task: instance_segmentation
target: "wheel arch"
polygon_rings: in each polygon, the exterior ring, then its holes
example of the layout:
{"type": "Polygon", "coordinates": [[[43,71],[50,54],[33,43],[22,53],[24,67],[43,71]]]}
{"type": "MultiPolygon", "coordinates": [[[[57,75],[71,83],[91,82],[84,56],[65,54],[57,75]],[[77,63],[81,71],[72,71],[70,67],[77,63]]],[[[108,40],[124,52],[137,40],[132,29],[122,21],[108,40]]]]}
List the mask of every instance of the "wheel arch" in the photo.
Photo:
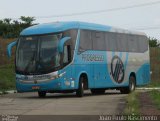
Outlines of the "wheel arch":
{"type": "Polygon", "coordinates": [[[79,75],[78,80],[78,84],[79,86],[79,82],[81,77],[84,77],[84,88],[87,89],[88,89],[89,85],[88,76],[86,72],[81,72],[79,75]]]}
{"type": "Polygon", "coordinates": [[[129,79],[132,75],[135,79],[135,85],[137,85],[136,73],[135,72],[131,72],[128,79],[129,81],[129,79]]]}

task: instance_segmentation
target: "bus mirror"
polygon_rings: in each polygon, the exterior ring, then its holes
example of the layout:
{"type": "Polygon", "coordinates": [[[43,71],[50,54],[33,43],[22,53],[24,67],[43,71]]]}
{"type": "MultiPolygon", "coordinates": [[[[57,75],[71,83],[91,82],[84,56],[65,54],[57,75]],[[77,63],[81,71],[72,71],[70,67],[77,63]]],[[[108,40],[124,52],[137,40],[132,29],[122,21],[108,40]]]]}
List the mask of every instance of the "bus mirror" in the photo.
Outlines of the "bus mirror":
{"type": "Polygon", "coordinates": [[[58,45],[58,51],[59,53],[63,53],[64,47],[65,42],[66,42],[70,39],[72,38],[70,37],[65,37],[61,39],[58,45]]]}
{"type": "Polygon", "coordinates": [[[16,45],[17,41],[14,41],[10,43],[7,47],[7,53],[8,57],[11,57],[11,52],[13,47],[16,45]]]}

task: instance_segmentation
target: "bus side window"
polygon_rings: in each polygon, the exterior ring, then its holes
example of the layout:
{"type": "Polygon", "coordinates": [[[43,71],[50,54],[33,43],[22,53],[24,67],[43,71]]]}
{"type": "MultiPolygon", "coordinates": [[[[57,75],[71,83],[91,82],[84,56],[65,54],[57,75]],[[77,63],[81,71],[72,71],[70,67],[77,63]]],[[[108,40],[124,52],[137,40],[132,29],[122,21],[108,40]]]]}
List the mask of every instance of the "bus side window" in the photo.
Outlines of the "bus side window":
{"type": "Polygon", "coordinates": [[[105,44],[109,44],[107,46],[109,51],[117,51],[117,47],[118,49],[117,44],[117,34],[115,33],[109,32],[108,34],[107,41],[109,41],[105,44]]]}
{"type": "Polygon", "coordinates": [[[63,62],[64,66],[65,65],[69,63],[70,61],[71,63],[71,46],[70,45],[66,45],[65,47],[64,45],[64,49],[63,62]]]}
{"type": "Polygon", "coordinates": [[[88,50],[92,50],[92,42],[91,35],[91,31],[85,30],[81,30],[80,40],[79,47],[79,51],[80,53],[85,51],[88,50]]]}
{"type": "Polygon", "coordinates": [[[128,40],[126,39],[128,39],[126,35],[127,34],[123,34],[119,33],[117,35],[117,47],[118,51],[123,52],[128,52],[128,40]]]}
{"type": "Polygon", "coordinates": [[[128,42],[129,52],[137,52],[138,50],[138,42],[136,36],[137,35],[128,35],[128,42]]]}
{"type": "Polygon", "coordinates": [[[139,48],[139,52],[143,53],[148,50],[148,43],[147,39],[149,39],[145,36],[139,36],[138,39],[138,43],[140,47],[139,48]]]}
{"type": "Polygon", "coordinates": [[[93,46],[93,50],[98,50],[105,51],[106,49],[106,44],[104,32],[98,32],[94,31],[93,33],[92,31],[92,36],[93,46]]]}

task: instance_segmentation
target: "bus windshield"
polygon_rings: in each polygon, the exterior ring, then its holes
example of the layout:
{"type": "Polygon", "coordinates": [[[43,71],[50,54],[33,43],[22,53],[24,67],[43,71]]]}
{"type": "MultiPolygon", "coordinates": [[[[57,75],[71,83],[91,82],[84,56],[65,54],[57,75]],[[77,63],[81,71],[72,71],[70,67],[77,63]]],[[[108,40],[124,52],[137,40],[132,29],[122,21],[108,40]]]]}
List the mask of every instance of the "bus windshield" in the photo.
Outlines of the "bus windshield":
{"type": "Polygon", "coordinates": [[[16,72],[20,74],[43,74],[51,72],[57,70],[58,67],[60,67],[60,55],[58,52],[58,43],[61,38],[62,38],[62,34],[60,33],[61,34],[48,35],[38,36],[34,36],[20,37],[18,42],[16,54],[16,72]]]}

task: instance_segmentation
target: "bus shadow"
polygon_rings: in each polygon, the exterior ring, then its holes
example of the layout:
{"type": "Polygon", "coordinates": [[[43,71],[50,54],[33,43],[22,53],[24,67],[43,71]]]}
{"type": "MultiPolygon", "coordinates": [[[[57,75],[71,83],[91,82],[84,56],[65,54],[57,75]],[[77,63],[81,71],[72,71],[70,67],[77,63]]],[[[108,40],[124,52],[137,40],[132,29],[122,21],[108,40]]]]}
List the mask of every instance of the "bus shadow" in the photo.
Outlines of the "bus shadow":
{"type": "MultiPolygon", "coordinates": [[[[63,98],[61,99],[66,98],[79,98],[81,97],[77,97],[76,94],[77,93],[51,93],[47,94],[45,98],[39,98],[37,93],[37,95],[28,96],[26,97],[22,97],[20,98],[34,99],[53,99],[51,98],[55,99],[59,99],[63,98]]],[[[103,94],[93,94],[89,92],[84,93],[84,97],[83,98],[87,97],[100,96],[115,95],[121,95],[121,93],[116,91],[117,92],[107,92],[107,91],[103,94]]]]}

